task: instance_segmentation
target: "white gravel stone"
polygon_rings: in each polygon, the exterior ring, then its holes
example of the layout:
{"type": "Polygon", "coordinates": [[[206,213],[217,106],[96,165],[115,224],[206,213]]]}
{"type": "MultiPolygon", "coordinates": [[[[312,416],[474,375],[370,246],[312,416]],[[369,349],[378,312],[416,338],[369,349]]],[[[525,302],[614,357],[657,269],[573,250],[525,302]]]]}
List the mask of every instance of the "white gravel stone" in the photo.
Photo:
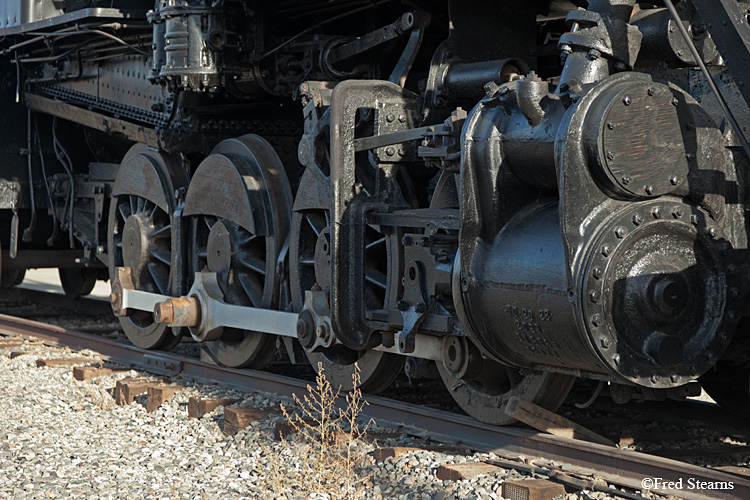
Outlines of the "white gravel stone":
{"type": "MultiPolygon", "coordinates": [[[[197,385],[179,381],[187,386],[153,413],[146,413],[144,395],[128,406],[115,405],[111,394],[117,380],[132,376],[158,378],[134,371],[124,372],[83,382],[73,380],[70,367],[35,368],[35,361],[40,355],[65,357],[66,351],[35,346],[26,348],[33,354],[9,359],[6,350],[0,349],[0,498],[58,499],[206,499],[210,498],[261,499],[288,498],[333,500],[334,495],[297,492],[288,478],[293,471],[298,470],[310,450],[293,439],[287,444],[273,441],[273,419],[264,420],[242,430],[235,437],[222,434],[224,408],[219,408],[199,419],[188,419],[187,408],[189,397],[241,398],[240,407],[291,408],[291,400],[223,389],[214,385],[197,385]]],[[[499,470],[471,481],[443,482],[435,477],[440,464],[485,460],[496,456],[484,454],[471,456],[424,451],[417,451],[378,465],[369,455],[358,471],[360,479],[353,484],[352,498],[381,499],[500,499],[502,480],[525,478],[515,471],[499,470]]],[[[401,446],[419,446],[420,439],[401,435],[385,439],[380,445],[401,446]]],[[[395,432],[391,426],[374,424],[370,432],[395,432]]],[[[375,447],[369,443],[358,443],[354,448],[368,454],[375,447]]],[[[584,493],[576,495],[581,499],[609,499],[584,493]]],[[[309,487],[315,484],[311,477],[302,481],[309,487]]]]}

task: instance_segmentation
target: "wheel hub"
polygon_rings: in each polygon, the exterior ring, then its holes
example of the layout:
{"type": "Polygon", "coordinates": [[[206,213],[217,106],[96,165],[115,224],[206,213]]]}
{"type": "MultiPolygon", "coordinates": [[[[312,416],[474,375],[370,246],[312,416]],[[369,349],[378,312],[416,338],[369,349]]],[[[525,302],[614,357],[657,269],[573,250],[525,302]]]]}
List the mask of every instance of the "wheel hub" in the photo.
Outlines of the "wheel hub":
{"type": "Polygon", "coordinates": [[[331,268],[330,235],[330,225],[322,230],[317,240],[315,250],[315,275],[319,286],[326,290],[330,287],[331,268]]]}
{"type": "Polygon", "coordinates": [[[150,229],[146,220],[138,215],[131,215],[126,219],[123,229],[122,249],[124,266],[132,268],[135,277],[140,275],[149,258],[149,242],[148,235],[150,229]]]}
{"type": "Polygon", "coordinates": [[[231,268],[233,251],[232,244],[232,239],[229,231],[223,222],[219,221],[214,224],[211,229],[208,237],[207,248],[207,265],[210,271],[217,273],[220,283],[225,284],[228,278],[229,272],[231,268]]]}

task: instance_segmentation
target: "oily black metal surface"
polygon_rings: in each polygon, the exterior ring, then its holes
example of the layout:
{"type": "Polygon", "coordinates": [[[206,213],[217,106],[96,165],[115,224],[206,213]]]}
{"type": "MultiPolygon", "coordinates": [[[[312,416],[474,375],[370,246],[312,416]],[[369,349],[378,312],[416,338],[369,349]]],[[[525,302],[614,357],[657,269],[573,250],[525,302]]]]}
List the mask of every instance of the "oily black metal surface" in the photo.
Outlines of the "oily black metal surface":
{"type": "MultiPolygon", "coordinates": [[[[510,427],[498,427],[486,425],[467,417],[399,402],[375,396],[366,396],[365,415],[403,425],[412,432],[420,433],[426,431],[431,439],[453,444],[458,443],[477,451],[492,451],[529,457],[537,456],[587,469],[608,480],[640,490],[642,478],[660,477],[666,481],[689,480],[720,482],[732,482],[734,489],[710,491],[713,498],[735,499],[750,496],[750,481],[734,475],[644,454],[510,427]]],[[[76,332],[0,314],[0,334],[32,338],[51,344],[92,349],[111,361],[141,369],[203,382],[216,382],[246,391],[255,391],[287,396],[307,394],[307,382],[283,376],[250,370],[234,370],[206,364],[196,359],[174,354],[150,352],[98,336],[76,332]]],[[[679,492],[680,496],[690,500],[705,499],[705,492],[686,489],[679,492]]]]}
{"type": "Polygon", "coordinates": [[[364,323],[365,299],[363,292],[365,278],[359,267],[364,260],[364,215],[384,198],[378,197],[369,197],[362,191],[358,196],[355,189],[358,179],[354,148],[355,134],[355,124],[358,108],[376,109],[376,119],[385,123],[387,115],[403,116],[404,120],[392,120],[393,126],[409,128],[414,126],[415,111],[419,102],[418,96],[394,84],[387,82],[366,82],[350,80],[337,85],[331,97],[330,118],[331,127],[330,176],[334,194],[331,216],[333,223],[331,227],[332,264],[331,293],[331,314],[333,326],[340,341],[349,348],[362,350],[368,343],[374,330],[364,323]]]}
{"type": "Polygon", "coordinates": [[[702,19],[703,25],[711,35],[733,76],[737,80],[739,89],[748,104],[750,104],[750,29],[748,25],[746,8],[741,7],[737,0],[690,0],[702,19]]]}

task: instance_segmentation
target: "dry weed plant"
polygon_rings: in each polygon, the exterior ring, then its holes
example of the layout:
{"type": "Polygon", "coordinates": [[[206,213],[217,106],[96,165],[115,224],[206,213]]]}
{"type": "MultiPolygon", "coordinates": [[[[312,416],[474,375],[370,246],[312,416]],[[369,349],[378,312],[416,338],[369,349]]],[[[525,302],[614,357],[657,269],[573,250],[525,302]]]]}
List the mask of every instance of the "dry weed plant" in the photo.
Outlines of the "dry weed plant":
{"type": "Polygon", "coordinates": [[[355,499],[364,495],[363,485],[369,476],[365,470],[369,457],[362,443],[373,420],[361,424],[358,420],[366,403],[362,398],[360,387],[360,370],[356,363],[353,375],[353,390],[345,396],[346,407],[342,409],[335,406],[341,390],[334,390],[325,375],[323,367],[319,362],[315,386],[307,385],[307,393],[301,399],[295,395],[293,408],[287,409],[284,405],[280,405],[283,416],[292,429],[288,436],[282,436],[279,448],[271,458],[274,463],[270,464],[269,484],[277,496],[290,496],[297,498],[337,500],[342,499],[355,499]],[[294,468],[286,467],[282,464],[291,460],[297,460],[294,468]]]}

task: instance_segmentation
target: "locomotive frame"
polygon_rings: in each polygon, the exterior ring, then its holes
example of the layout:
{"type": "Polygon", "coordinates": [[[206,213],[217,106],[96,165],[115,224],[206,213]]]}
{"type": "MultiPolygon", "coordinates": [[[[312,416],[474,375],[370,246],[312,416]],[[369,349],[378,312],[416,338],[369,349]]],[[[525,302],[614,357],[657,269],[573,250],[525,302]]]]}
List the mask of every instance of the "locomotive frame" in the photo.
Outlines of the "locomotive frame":
{"type": "Polygon", "coordinates": [[[39,1],[5,1],[0,12],[2,164],[0,168],[1,287],[17,285],[28,267],[58,267],[66,294],[85,296],[98,278],[111,279],[113,308],[130,340],[141,348],[172,348],[185,334],[202,343],[218,364],[262,369],[281,346],[292,362],[320,361],[335,383],[347,389],[355,362],[362,371],[362,390],[384,391],[398,374],[441,377],[460,406],[479,420],[500,425],[513,422],[503,409],[513,395],[555,410],[579,377],[607,385],[614,400],[683,398],[702,385],[721,405],[750,414],[750,345],[745,327],[748,304],[747,127],[750,122],[750,6],[736,0],[560,0],[508,1],[334,0],[323,2],[232,0],[189,0],[39,1]]]}

